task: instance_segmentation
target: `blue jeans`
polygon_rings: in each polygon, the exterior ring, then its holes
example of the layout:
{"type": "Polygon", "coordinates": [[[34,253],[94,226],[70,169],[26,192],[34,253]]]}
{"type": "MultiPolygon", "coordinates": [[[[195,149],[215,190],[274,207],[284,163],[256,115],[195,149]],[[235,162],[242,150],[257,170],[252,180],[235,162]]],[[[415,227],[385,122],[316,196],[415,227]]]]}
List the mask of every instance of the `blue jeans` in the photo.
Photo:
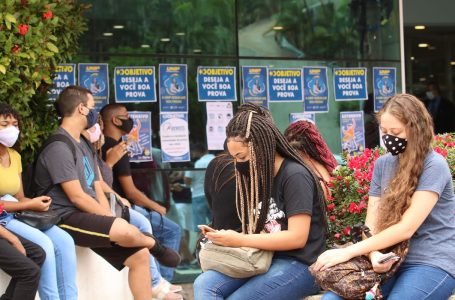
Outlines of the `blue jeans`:
{"type": "MultiPolygon", "coordinates": [[[[403,263],[395,275],[383,284],[381,288],[385,299],[396,300],[412,300],[416,299],[439,300],[443,300],[448,299],[455,290],[455,279],[443,270],[435,267],[419,264],[403,263]]],[[[327,292],[322,299],[327,300],[344,299],[332,292],[327,292]]]]}
{"type": "MultiPolygon", "coordinates": [[[[161,244],[166,246],[178,252],[179,252],[180,243],[181,235],[181,229],[179,225],[170,220],[165,217],[154,211],[147,210],[142,207],[135,205],[133,210],[135,210],[143,215],[148,219],[151,224],[154,236],[158,239],[161,244]]],[[[160,265],[157,261],[156,263],[159,267],[161,276],[170,282],[172,280],[174,273],[174,268],[165,267],[160,265]]]]}
{"type": "MultiPolygon", "coordinates": [[[[132,209],[129,209],[130,217],[130,224],[134,225],[136,227],[142,232],[146,232],[152,234],[153,234],[151,223],[140,213],[132,209]]],[[[160,283],[161,279],[161,275],[159,271],[155,260],[153,256],[151,254],[150,256],[150,263],[149,261],[151,275],[152,277],[152,286],[155,287],[160,283]]]]}
{"type": "Polygon", "coordinates": [[[320,289],[315,282],[313,277],[308,270],[308,266],[290,257],[275,257],[270,268],[267,273],[248,278],[240,279],[230,277],[216,271],[210,270],[199,275],[194,282],[194,300],[201,300],[224,299],[235,300],[258,299],[285,299],[287,300],[300,299],[305,296],[317,293],[320,289]]]}
{"type": "Polygon", "coordinates": [[[13,218],[6,226],[7,229],[37,244],[43,248],[46,254],[46,258],[41,268],[41,275],[38,292],[41,300],[52,300],[56,299],[67,300],[77,300],[78,296],[76,282],[76,271],[77,262],[74,242],[71,236],[63,230],[56,226],[54,226],[45,231],[41,231],[13,218]]]}
{"type": "Polygon", "coordinates": [[[211,223],[211,212],[209,208],[207,200],[204,194],[200,196],[194,197],[192,199],[192,209],[193,231],[198,232],[199,232],[199,227],[198,229],[197,225],[202,225],[211,223]]]}

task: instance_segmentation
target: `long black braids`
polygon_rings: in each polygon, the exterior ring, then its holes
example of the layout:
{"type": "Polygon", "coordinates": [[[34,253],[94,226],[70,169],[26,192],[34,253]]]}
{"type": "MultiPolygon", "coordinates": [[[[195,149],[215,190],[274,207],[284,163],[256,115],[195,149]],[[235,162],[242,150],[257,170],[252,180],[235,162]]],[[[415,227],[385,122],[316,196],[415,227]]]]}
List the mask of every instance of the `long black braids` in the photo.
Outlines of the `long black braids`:
{"type": "MultiPolygon", "coordinates": [[[[241,198],[242,205],[254,204],[261,203],[259,211],[257,206],[252,208],[255,209],[255,220],[248,220],[251,224],[244,224],[244,226],[248,225],[256,234],[263,230],[266,220],[269,208],[269,201],[272,195],[275,161],[275,153],[277,152],[285,158],[290,158],[303,165],[310,173],[314,180],[317,191],[320,204],[324,217],[324,223],[327,229],[324,194],[318,182],[317,177],[301,158],[294,148],[289,144],[283,135],[275,125],[270,113],[265,109],[254,104],[248,103],[240,106],[237,113],[227,126],[227,139],[244,142],[249,146],[250,157],[255,159],[255,161],[250,161],[250,178],[246,178],[236,171],[237,198],[241,198]],[[246,190],[247,199],[242,201],[243,195],[242,190],[246,190]]],[[[244,232],[248,232],[247,228],[243,228],[244,232]]]]}

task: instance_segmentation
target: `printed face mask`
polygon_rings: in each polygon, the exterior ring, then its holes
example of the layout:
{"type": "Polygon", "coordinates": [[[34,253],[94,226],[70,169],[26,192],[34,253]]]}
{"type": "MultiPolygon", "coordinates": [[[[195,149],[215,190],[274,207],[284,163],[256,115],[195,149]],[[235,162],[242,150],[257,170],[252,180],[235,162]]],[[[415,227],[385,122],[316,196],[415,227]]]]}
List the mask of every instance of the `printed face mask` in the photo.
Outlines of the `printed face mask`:
{"type": "Polygon", "coordinates": [[[247,161],[241,162],[236,162],[235,167],[238,172],[244,176],[249,176],[250,170],[250,162],[248,159],[247,161]]]}
{"type": "Polygon", "coordinates": [[[86,129],[88,129],[92,127],[96,124],[97,124],[98,116],[98,112],[94,109],[89,109],[89,113],[86,115],[87,119],[87,124],[86,129]]]}
{"type": "Polygon", "coordinates": [[[132,118],[125,119],[121,119],[119,117],[119,120],[121,120],[122,124],[120,126],[116,126],[120,129],[126,134],[130,133],[133,128],[134,124],[134,120],[133,122],[132,118]]]}
{"type": "Polygon", "coordinates": [[[97,122],[94,126],[88,130],[87,131],[89,135],[90,142],[93,143],[97,142],[100,139],[101,133],[100,125],[97,122]],[[92,130],[93,128],[95,129],[92,133],[92,130]]]}
{"type": "Polygon", "coordinates": [[[407,139],[402,138],[395,136],[387,134],[386,134],[382,136],[382,139],[387,150],[394,156],[404,152],[406,148],[407,144],[407,139]]]}
{"type": "Polygon", "coordinates": [[[13,146],[16,142],[19,136],[20,131],[19,130],[16,126],[9,126],[5,128],[0,130],[0,143],[9,148],[13,146]]]}

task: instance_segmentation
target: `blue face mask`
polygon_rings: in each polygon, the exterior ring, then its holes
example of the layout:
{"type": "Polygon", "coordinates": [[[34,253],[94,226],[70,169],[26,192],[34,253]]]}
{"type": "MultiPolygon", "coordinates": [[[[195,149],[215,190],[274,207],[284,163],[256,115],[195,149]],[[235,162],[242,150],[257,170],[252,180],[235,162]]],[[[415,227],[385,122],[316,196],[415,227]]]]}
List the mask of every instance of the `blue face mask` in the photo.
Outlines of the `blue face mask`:
{"type": "Polygon", "coordinates": [[[88,129],[92,127],[97,123],[98,117],[98,112],[94,109],[89,109],[89,113],[86,116],[87,120],[87,124],[86,129],[88,129]]]}

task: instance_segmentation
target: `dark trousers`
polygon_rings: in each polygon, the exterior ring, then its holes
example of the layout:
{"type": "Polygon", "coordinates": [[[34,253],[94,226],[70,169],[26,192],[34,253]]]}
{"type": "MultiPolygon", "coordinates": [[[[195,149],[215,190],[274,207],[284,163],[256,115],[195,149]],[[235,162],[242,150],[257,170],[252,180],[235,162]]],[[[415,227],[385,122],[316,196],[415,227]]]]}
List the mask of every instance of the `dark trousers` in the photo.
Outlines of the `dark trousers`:
{"type": "Polygon", "coordinates": [[[40,267],[44,261],[45,257],[45,253],[43,249],[37,245],[19,236],[18,237],[26,251],[27,256],[25,256],[21,253],[5,239],[0,238],[0,268],[6,273],[12,277],[4,295],[0,299],[1,300],[32,300],[35,298],[38,287],[40,276],[40,267]]]}

